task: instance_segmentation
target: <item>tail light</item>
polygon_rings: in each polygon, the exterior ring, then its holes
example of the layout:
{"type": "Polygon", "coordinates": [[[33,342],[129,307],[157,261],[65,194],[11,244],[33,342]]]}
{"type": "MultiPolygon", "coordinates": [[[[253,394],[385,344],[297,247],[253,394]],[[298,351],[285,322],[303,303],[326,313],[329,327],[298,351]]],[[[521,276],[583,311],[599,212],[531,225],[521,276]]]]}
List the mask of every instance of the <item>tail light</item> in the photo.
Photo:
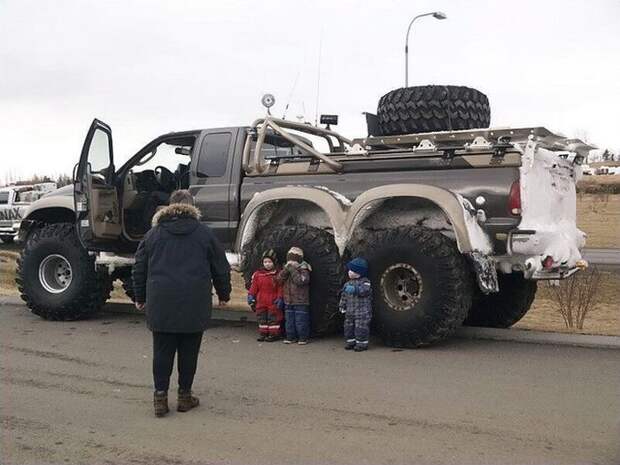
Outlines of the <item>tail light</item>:
{"type": "Polygon", "coordinates": [[[508,202],[508,206],[509,212],[513,215],[521,215],[521,206],[520,185],[520,181],[518,180],[511,185],[508,202]]]}

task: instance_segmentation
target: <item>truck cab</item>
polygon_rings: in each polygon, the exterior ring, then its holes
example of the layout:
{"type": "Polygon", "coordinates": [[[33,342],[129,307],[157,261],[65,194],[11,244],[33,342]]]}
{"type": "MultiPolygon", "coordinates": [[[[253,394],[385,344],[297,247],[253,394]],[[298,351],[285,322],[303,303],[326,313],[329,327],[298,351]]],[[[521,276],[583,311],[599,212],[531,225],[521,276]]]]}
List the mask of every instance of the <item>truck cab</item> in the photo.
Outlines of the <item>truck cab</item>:
{"type": "Polygon", "coordinates": [[[241,175],[240,156],[234,156],[245,139],[245,129],[239,127],[177,132],[162,135],[146,145],[119,168],[115,168],[111,127],[96,119],[90,127],[76,171],[74,193],[77,228],[81,242],[87,250],[132,253],[151,226],[150,221],[157,209],[167,204],[171,191],[184,188],[191,192],[206,224],[211,227],[220,241],[228,248],[234,242],[236,227],[240,218],[238,194],[241,175]]]}

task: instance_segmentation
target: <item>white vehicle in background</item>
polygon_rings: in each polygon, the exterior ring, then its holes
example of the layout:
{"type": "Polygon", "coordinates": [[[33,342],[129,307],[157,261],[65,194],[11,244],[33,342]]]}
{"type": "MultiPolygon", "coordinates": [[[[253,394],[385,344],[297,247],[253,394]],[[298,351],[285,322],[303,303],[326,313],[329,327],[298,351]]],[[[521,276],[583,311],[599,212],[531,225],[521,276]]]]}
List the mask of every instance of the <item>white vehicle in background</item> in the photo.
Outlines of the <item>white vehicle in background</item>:
{"type": "Polygon", "coordinates": [[[19,231],[22,218],[27,207],[32,203],[48,193],[56,190],[57,186],[55,182],[47,182],[31,185],[16,185],[0,188],[0,240],[5,243],[11,243],[19,231]]]}

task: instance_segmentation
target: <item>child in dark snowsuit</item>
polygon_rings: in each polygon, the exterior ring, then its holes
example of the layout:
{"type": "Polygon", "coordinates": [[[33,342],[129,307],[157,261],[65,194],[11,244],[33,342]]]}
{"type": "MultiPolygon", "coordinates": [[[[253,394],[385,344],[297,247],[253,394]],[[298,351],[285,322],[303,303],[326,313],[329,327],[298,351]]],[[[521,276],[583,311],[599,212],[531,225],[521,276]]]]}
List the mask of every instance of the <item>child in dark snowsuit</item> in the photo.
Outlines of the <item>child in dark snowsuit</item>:
{"type": "Polygon", "coordinates": [[[278,274],[276,253],[271,249],[263,253],[263,267],[255,272],[252,277],[252,282],[249,290],[247,299],[248,303],[257,314],[259,336],[256,340],[261,341],[271,342],[278,339],[280,335],[281,325],[283,318],[283,310],[284,304],[281,285],[276,280],[278,274]]]}
{"type": "Polygon", "coordinates": [[[309,290],[311,266],[303,260],[303,250],[297,247],[292,247],[287,254],[287,262],[283,269],[278,276],[278,282],[282,284],[285,307],[285,320],[286,338],[283,343],[290,344],[297,341],[299,345],[307,344],[310,335],[309,290]]]}
{"type": "Polygon", "coordinates": [[[345,314],[344,331],[344,335],[346,340],[345,349],[350,350],[354,349],[357,352],[367,350],[369,342],[369,326],[372,314],[372,294],[371,283],[367,276],[368,274],[368,264],[366,260],[362,258],[355,258],[347,264],[349,280],[345,284],[341,292],[340,305],[340,311],[345,314]]]}

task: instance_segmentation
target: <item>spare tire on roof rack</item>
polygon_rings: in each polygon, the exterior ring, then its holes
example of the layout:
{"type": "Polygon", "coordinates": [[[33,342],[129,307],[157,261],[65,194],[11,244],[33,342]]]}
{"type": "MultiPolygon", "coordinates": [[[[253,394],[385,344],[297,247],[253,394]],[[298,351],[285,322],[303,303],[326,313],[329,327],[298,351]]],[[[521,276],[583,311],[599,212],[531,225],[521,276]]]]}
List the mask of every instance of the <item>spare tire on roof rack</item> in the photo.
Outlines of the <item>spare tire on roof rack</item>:
{"type": "Polygon", "coordinates": [[[475,89],[463,86],[441,85],[429,85],[400,88],[389,92],[380,99],[377,110],[378,128],[379,135],[395,135],[457,130],[488,128],[490,123],[490,109],[488,97],[483,93],[475,89]]]}

